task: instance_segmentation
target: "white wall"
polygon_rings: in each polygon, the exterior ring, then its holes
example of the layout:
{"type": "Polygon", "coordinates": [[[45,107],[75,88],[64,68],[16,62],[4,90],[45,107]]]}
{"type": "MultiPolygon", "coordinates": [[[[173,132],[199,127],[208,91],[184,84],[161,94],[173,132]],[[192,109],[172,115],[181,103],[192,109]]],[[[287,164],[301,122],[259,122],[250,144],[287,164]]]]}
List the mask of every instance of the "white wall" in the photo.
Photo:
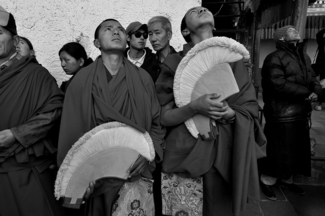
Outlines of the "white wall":
{"type": "MultiPolygon", "coordinates": [[[[99,23],[105,19],[110,18],[116,18],[126,28],[129,23],[135,21],[139,21],[145,24],[152,16],[161,15],[169,17],[172,23],[173,33],[171,44],[177,50],[181,50],[182,46],[185,42],[180,33],[180,26],[181,20],[187,10],[192,7],[201,5],[201,0],[1,0],[0,5],[15,16],[17,26],[19,35],[24,36],[31,40],[36,51],[36,55],[39,62],[50,71],[50,72],[57,80],[59,84],[68,78],[63,71],[60,65],[58,54],[59,49],[66,43],[80,39],[90,57],[94,59],[99,55],[99,51],[93,46],[94,32],[99,23]]],[[[149,46],[149,40],[146,45],[149,46]]]]}

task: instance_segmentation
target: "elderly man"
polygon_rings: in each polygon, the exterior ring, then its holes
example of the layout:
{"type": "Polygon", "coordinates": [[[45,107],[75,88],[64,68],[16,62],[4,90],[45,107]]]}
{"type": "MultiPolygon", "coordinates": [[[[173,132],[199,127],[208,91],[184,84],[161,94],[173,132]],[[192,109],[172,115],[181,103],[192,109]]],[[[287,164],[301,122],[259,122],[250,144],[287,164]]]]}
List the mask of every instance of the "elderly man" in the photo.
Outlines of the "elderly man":
{"type": "MultiPolygon", "coordinates": [[[[194,182],[199,185],[203,180],[203,216],[224,215],[239,215],[239,212],[244,210],[248,198],[259,200],[258,176],[255,149],[258,149],[261,156],[264,154],[256,144],[265,145],[265,138],[257,122],[258,112],[258,104],[250,78],[242,60],[229,63],[239,88],[239,92],[219,104],[215,99],[219,97],[218,92],[204,95],[180,108],[176,106],[173,91],[174,75],[178,64],[182,57],[197,44],[213,36],[214,20],[213,14],[204,7],[194,7],[187,11],[182,21],[181,30],[188,43],[184,45],[183,51],[179,54],[168,55],[163,63],[170,69],[162,72],[156,83],[157,95],[162,106],[161,124],[167,127],[166,145],[162,167],[163,172],[169,175],[164,175],[163,184],[169,191],[164,188],[164,197],[175,194],[181,196],[181,200],[189,198],[189,202],[179,202],[178,198],[172,200],[173,204],[167,207],[172,212],[185,215],[197,210],[193,205],[186,205],[186,203],[202,203],[196,196],[187,197],[182,194],[192,194],[192,188],[177,188],[180,184],[167,184],[175,179],[184,182],[194,182]],[[185,125],[185,121],[197,114],[201,114],[215,120],[218,129],[213,129],[216,135],[215,139],[194,138],[185,125]],[[179,190],[186,190],[180,193],[179,190]]],[[[167,206],[170,201],[166,200],[167,206]]]]}
{"type": "Polygon", "coordinates": [[[63,98],[63,93],[59,90],[55,80],[46,69],[37,63],[34,57],[23,57],[16,52],[16,47],[19,42],[14,16],[6,11],[0,5],[0,120],[0,216],[26,216],[63,215],[62,209],[55,199],[53,193],[54,189],[55,169],[49,167],[55,163],[56,144],[51,136],[55,135],[51,130],[61,114],[61,110],[63,98]]]}
{"type": "Polygon", "coordinates": [[[127,43],[129,47],[125,50],[125,57],[127,57],[129,61],[130,61],[137,66],[142,68],[147,71],[150,64],[149,63],[152,56],[154,56],[151,49],[147,47],[145,47],[148,36],[148,28],[146,24],[143,24],[137,21],[130,23],[128,27],[126,29],[127,39],[127,43]]]}
{"type": "Polygon", "coordinates": [[[274,34],[274,38],[277,50],[269,54],[264,61],[262,69],[262,80],[264,108],[264,114],[266,122],[265,127],[265,134],[268,140],[267,153],[267,157],[261,163],[261,188],[266,197],[272,200],[277,200],[276,196],[271,186],[277,182],[280,186],[300,195],[304,195],[305,191],[293,183],[293,177],[298,174],[309,176],[311,175],[311,160],[309,126],[310,112],[311,114],[311,102],[316,102],[323,92],[319,82],[316,80],[314,72],[311,67],[311,61],[309,57],[299,45],[300,35],[294,26],[289,25],[277,29],[274,34]]]}
{"type": "MultiPolygon", "coordinates": [[[[127,35],[125,30],[117,20],[113,19],[106,19],[96,28],[94,44],[100,50],[101,54],[94,63],[79,72],[71,83],[65,97],[61,122],[59,141],[58,163],[61,164],[68,151],[77,140],[81,136],[98,125],[109,122],[116,121],[122,122],[135,128],[142,132],[147,131],[152,138],[156,153],[156,160],[161,162],[163,150],[163,139],[165,132],[160,125],[160,106],[155,93],[155,87],[148,73],[133,64],[124,57],[124,53],[126,46],[127,35]]],[[[152,182],[147,179],[152,179],[152,171],[155,167],[155,162],[149,163],[144,157],[140,156],[130,171],[130,177],[126,182],[118,179],[106,179],[96,182],[94,191],[86,204],[87,215],[111,215],[114,210],[116,214],[127,209],[121,209],[121,202],[131,207],[131,203],[136,202],[135,209],[131,208],[126,215],[134,213],[133,210],[145,211],[147,215],[154,215],[154,208],[152,196],[152,182]],[[124,184],[140,186],[143,188],[141,200],[133,200],[129,197],[121,197],[116,201],[117,205],[114,205],[117,209],[113,207],[119,191],[124,184]]]]}
{"type": "Polygon", "coordinates": [[[172,28],[171,23],[168,18],[167,18],[163,16],[156,16],[151,18],[148,22],[148,24],[149,40],[153,48],[156,52],[156,56],[155,54],[150,60],[150,64],[148,68],[148,71],[152,78],[155,83],[157,79],[163,68],[160,67],[164,66],[160,63],[164,62],[165,58],[169,55],[173,53],[176,53],[175,49],[170,45],[170,41],[172,37],[172,28]]]}

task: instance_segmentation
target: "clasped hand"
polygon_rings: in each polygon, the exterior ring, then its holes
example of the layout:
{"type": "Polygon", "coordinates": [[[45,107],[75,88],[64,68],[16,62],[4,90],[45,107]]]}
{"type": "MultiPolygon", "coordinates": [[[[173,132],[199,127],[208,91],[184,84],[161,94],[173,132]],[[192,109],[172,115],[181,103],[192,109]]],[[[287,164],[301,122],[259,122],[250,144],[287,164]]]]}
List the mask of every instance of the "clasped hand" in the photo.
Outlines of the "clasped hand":
{"type": "Polygon", "coordinates": [[[317,94],[313,92],[313,93],[310,94],[308,98],[305,99],[312,102],[314,102],[318,100],[318,95],[317,94]]]}
{"type": "Polygon", "coordinates": [[[8,148],[12,146],[15,142],[16,140],[12,133],[10,129],[5,129],[7,130],[0,131],[0,148],[8,148]]]}
{"type": "Polygon", "coordinates": [[[222,118],[227,119],[233,118],[235,114],[234,110],[228,106],[227,102],[225,101],[221,102],[217,102],[217,99],[221,96],[213,92],[213,94],[207,94],[200,97],[192,102],[193,104],[193,108],[195,112],[206,116],[212,119],[217,120],[222,118]]]}

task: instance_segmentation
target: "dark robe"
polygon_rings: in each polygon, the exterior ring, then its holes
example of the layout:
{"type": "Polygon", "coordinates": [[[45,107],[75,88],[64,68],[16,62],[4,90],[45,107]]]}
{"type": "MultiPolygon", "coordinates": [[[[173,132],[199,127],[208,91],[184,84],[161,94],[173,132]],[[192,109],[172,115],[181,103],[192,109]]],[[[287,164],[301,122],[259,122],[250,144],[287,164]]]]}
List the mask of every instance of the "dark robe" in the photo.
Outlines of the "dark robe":
{"type": "Polygon", "coordinates": [[[56,174],[55,169],[49,169],[49,166],[55,163],[56,144],[52,136],[54,135],[53,127],[58,118],[60,117],[63,97],[62,93],[57,86],[55,79],[51,76],[47,70],[37,63],[33,57],[28,57],[20,58],[18,54],[11,64],[1,67],[0,72],[0,131],[10,129],[17,141],[11,147],[0,149],[0,216],[59,215],[63,215],[62,209],[54,197],[53,193],[55,176],[56,174]]]}
{"type": "MultiPolygon", "coordinates": [[[[247,71],[242,60],[230,64],[237,82],[240,92],[232,96],[226,100],[229,105],[236,113],[236,117],[234,123],[230,124],[217,124],[217,129],[215,132],[219,136],[214,140],[204,140],[200,137],[197,139],[193,137],[183,123],[169,128],[166,137],[166,147],[164,155],[163,167],[163,171],[167,173],[175,173],[180,176],[190,178],[201,176],[211,173],[215,173],[215,169],[219,172],[222,177],[229,185],[231,189],[233,212],[234,215],[238,215],[240,211],[244,211],[248,198],[259,200],[259,190],[257,164],[257,158],[265,156],[264,152],[260,147],[266,144],[265,137],[257,120],[258,116],[258,103],[255,96],[255,91],[247,71]]],[[[165,105],[170,102],[174,101],[173,88],[174,75],[177,67],[182,57],[178,54],[174,54],[168,56],[164,63],[165,66],[156,83],[157,94],[161,105],[165,105]]],[[[186,54],[194,44],[184,45],[183,53],[186,54]]]]}
{"type": "MultiPolygon", "coordinates": [[[[148,73],[149,73],[152,78],[154,82],[154,84],[157,80],[162,70],[163,65],[162,64],[159,59],[157,53],[156,53],[152,55],[151,55],[149,59],[148,60],[147,69],[146,69],[148,73]]],[[[168,55],[170,55],[176,53],[176,51],[171,45],[169,51],[168,55]]]]}
{"type": "MultiPolygon", "coordinates": [[[[156,161],[161,161],[163,154],[163,138],[165,134],[164,130],[160,125],[160,106],[156,96],[154,84],[148,73],[134,65],[125,58],[122,66],[117,74],[113,78],[109,73],[103,63],[101,55],[96,61],[87,67],[82,69],[75,77],[71,83],[66,93],[64,102],[59,139],[58,160],[58,164],[61,164],[68,151],[75,142],[84,134],[96,126],[107,122],[118,121],[124,123],[137,129],[142,132],[148,131],[153,141],[156,153],[156,161]]],[[[112,205],[120,188],[125,182],[120,180],[108,179],[97,183],[91,199],[87,203],[87,207],[88,215],[110,215],[112,205]]],[[[151,173],[155,167],[155,162],[152,162],[141,176],[148,178],[153,178],[151,173]]],[[[139,179],[141,177],[136,175],[131,181],[139,179]]]]}
{"type": "Polygon", "coordinates": [[[62,83],[60,87],[60,91],[61,89],[64,93],[68,90],[67,89],[71,82],[74,77],[73,75],[69,80],[62,82],[62,83]]]}

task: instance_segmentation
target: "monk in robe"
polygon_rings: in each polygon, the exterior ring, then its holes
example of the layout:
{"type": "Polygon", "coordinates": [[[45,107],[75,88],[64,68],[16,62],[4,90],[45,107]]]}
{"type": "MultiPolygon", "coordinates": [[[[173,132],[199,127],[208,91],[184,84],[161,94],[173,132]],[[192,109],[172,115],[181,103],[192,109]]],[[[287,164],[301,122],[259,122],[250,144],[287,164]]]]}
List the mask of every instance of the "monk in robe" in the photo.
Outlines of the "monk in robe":
{"type": "MultiPolygon", "coordinates": [[[[166,144],[162,168],[164,173],[176,175],[183,178],[194,178],[203,177],[203,216],[209,216],[220,215],[224,216],[231,215],[238,215],[245,208],[248,198],[259,200],[259,190],[257,164],[257,158],[265,155],[260,147],[266,143],[264,135],[258,123],[258,103],[255,96],[255,92],[248,73],[242,60],[230,64],[240,91],[223,102],[219,103],[214,100],[219,97],[218,92],[204,95],[184,106],[179,108],[175,104],[173,93],[173,86],[175,71],[182,57],[195,45],[206,39],[213,37],[214,19],[213,14],[204,7],[196,7],[189,10],[184,16],[181,27],[182,33],[188,44],[184,45],[183,51],[178,54],[169,55],[164,62],[165,66],[156,82],[157,94],[162,107],[161,124],[167,127],[166,144]],[[205,140],[200,136],[196,139],[189,132],[184,123],[188,119],[196,114],[202,114],[216,121],[216,126],[214,134],[218,134],[215,139],[205,140]]],[[[174,212],[185,215],[190,213],[185,209],[173,209],[174,212]]],[[[183,203],[193,202],[184,197],[183,203]]],[[[167,176],[164,180],[168,180],[167,176]]]]}
{"type": "MultiPolygon", "coordinates": [[[[94,45],[100,50],[101,54],[92,64],[82,69],[75,77],[72,81],[66,93],[65,97],[61,122],[58,152],[58,164],[61,164],[64,158],[71,147],[81,136],[95,127],[104,123],[115,121],[121,122],[133,127],[142,132],[147,131],[152,138],[156,153],[156,160],[161,162],[163,154],[163,138],[165,134],[165,130],[160,126],[160,116],[161,108],[155,92],[155,87],[149,74],[144,70],[134,65],[122,55],[126,48],[126,31],[116,19],[107,19],[98,26],[95,32],[95,36],[94,45]]],[[[135,213],[133,211],[143,211],[150,215],[154,214],[154,209],[152,193],[152,172],[155,168],[155,162],[149,163],[144,157],[140,156],[130,170],[130,178],[126,181],[115,179],[107,178],[96,182],[93,192],[86,202],[86,215],[107,216],[122,210],[116,205],[112,205],[121,200],[116,200],[120,189],[125,184],[132,183],[145,185],[143,193],[143,199],[137,200],[128,200],[130,209],[129,213],[135,213]]]]}
{"type": "Polygon", "coordinates": [[[58,87],[55,80],[46,69],[37,63],[34,56],[23,57],[16,51],[16,47],[19,42],[14,17],[0,6],[0,216],[41,216],[48,215],[55,216],[64,215],[63,209],[55,199],[53,192],[56,171],[53,167],[56,157],[56,149],[55,134],[53,130],[55,123],[60,119],[63,99],[63,94],[58,87]]]}

